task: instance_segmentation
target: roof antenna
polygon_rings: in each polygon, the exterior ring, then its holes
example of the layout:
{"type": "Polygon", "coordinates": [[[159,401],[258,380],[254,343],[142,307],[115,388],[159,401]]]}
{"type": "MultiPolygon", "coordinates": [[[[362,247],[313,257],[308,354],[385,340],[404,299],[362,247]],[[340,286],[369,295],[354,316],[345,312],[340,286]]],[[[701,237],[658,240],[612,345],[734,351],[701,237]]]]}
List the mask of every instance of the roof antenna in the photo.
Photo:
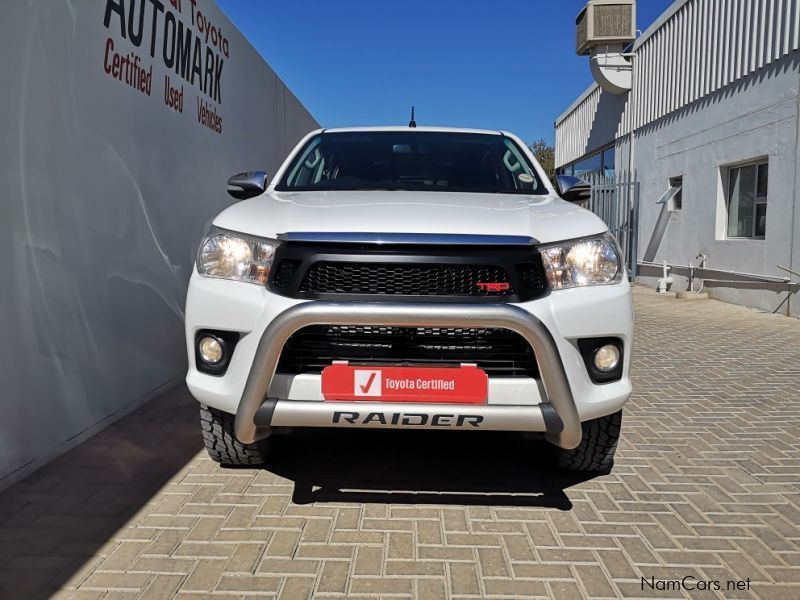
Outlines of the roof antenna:
{"type": "Polygon", "coordinates": [[[415,119],[415,109],[413,105],[412,104],[411,113],[411,119],[408,126],[411,128],[416,128],[417,126],[415,119]]]}

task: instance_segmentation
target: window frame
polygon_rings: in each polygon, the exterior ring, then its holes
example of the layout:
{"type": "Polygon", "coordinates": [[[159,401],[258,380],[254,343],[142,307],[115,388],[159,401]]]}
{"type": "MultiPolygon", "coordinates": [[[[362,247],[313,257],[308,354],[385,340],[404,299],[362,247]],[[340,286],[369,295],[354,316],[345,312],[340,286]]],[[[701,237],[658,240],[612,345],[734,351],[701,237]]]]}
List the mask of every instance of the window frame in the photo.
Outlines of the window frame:
{"type": "Polygon", "coordinates": [[[557,174],[579,177],[587,175],[601,175],[607,178],[614,178],[616,174],[615,164],[616,162],[616,143],[612,143],[601,147],[598,149],[586,154],[575,160],[565,165],[563,165],[557,169],[557,174]],[[580,175],[576,174],[575,167],[579,164],[595,157],[599,155],[600,164],[598,170],[582,172],[580,175]],[[606,164],[606,158],[613,149],[614,156],[611,166],[606,164]],[[608,174],[609,166],[612,173],[608,174]]]}
{"type": "Polygon", "coordinates": [[[766,166],[767,176],[767,183],[769,179],[769,157],[761,157],[759,158],[724,166],[722,170],[723,175],[725,216],[724,233],[724,239],[733,240],[751,240],[762,241],[766,239],[766,223],[763,235],[756,235],[758,207],[762,205],[767,206],[769,193],[768,187],[765,196],[758,196],[759,182],[759,172],[762,165],[766,166]],[[730,227],[730,209],[732,198],[731,178],[734,171],[743,169],[753,166],[755,174],[753,180],[752,235],[736,236],[729,235],[730,227]]]}

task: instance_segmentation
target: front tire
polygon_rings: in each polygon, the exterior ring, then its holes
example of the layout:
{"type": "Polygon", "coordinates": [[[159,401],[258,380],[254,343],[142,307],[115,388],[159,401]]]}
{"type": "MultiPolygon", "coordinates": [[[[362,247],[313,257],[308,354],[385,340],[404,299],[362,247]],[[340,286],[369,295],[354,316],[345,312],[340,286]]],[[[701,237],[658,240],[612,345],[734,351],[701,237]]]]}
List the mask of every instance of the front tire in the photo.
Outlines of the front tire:
{"type": "Polygon", "coordinates": [[[556,455],[555,460],[557,468],[564,470],[590,472],[608,472],[613,466],[615,453],[620,435],[622,419],[622,410],[613,414],[582,423],[583,436],[580,445],[572,450],[556,449],[556,455]]]}
{"type": "Polygon", "coordinates": [[[243,444],[235,437],[234,428],[235,416],[201,404],[200,411],[200,417],[202,433],[206,448],[211,459],[223,466],[231,467],[250,466],[260,466],[266,462],[269,446],[267,439],[250,444],[243,444]]]}

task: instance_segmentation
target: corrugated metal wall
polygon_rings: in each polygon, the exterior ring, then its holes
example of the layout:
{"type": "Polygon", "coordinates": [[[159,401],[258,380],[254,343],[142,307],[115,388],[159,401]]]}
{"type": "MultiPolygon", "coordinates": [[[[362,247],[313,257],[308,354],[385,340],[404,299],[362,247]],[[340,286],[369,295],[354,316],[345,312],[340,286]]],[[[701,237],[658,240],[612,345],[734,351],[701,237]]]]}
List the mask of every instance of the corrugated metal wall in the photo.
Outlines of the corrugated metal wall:
{"type": "Polygon", "coordinates": [[[607,144],[628,132],[623,123],[627,120],[624,113],[627,109],[628,95],[619,96],[602,92],[598,85],[590,89],[588,94],[563,121],[556,123],[555,138],[556,166],[567,164],[582,156],[607,144]]]}
{"type": "MultiPolygon", "coordinates": [[[[665,14],[665,18],[649,29],[635,44],[635,78],[633,126],[637,129],[722,88],[760,69],[787,54],[800,48],[800,0],[686,0],[675,3],[665,14]]],[[[568,163],[613,140],[592,140],[592,131],[598,129],[596,120],[614,115],[597,112],[605,96],[610,96],[595,85],[585,97],[556,123],[556,166],[568,163]]],[[[618,138],[630,131],[627,115],[621,110],[616,113],[621,116],[615,125],[618,138]]],[[[605,102],[626,104],[628,97],[623,96],[605,102]]],[[[600,129],[610,130],[608,124],[600,129]]]]}
{"type": "Polygon", "coordinates": [[[690,0],[683,5],[656,31],[638,44],[636,50],[638,64],[634,126],[638,128],[758,70],[777,59],[800,47],[800,2],[796,0],[690,0]]]}

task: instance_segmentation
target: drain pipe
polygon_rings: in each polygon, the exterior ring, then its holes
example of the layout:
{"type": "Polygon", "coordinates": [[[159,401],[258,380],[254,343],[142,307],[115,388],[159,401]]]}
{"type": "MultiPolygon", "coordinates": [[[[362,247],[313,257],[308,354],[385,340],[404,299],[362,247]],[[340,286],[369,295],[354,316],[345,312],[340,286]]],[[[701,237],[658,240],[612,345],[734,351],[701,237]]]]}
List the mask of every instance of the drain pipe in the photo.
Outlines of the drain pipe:
{"type": "MultiPolygon", "coordinates": [[[[698,269],[704,269],[706,265],[707,257],[702,251],[694,258],[699,261],[698,269]]],[[[690,286],[689,292],[693,292],[695,291],[693,287],[694,279],[693,274],[694,276],[693,269],[690,262],[690,278],[689,282],[690,286]]],[[[701,294],[704,288],[704,282],[700,284],[700,289],[696,291],[701,294]]]]}
{"type": "Polygon", "coordinates": [[[701,291],[705,283],[701,284],[699,291],[695,291],[694,287],[695,281],[695,270],[704,268],[706,256],[701,252],[694,260],[700,260],[700,267],[695,267],[692,260],[689,262],[688,269],[688,290],[683,292],[679,292],[675,295],[677,299],[688,300],[694,300],[707,299],[709,295],[701,291]]]}
{"type": "Polygon", "coordinates": [[[666,294],[673,281],[673,277],[667,275],[670,269],[672,268],[668,266],[666,259],[662,264],[662,277],[658,281],[657,292],[661,294],[666,294]]]}
{"type": "MultiPolygon", "coordinates": [[[[703,286],[702,283],[700,289],[696,293],[694,288],[695,278],[695,267],[692,261],[690,259],[688,267],[688,293],[693,294],[702,292],[703,286]]],[[[703,269],[705,266],[706,257],[701,251],[694,259],[700,261],[700,265],[696,268],[703,269]]]]}

